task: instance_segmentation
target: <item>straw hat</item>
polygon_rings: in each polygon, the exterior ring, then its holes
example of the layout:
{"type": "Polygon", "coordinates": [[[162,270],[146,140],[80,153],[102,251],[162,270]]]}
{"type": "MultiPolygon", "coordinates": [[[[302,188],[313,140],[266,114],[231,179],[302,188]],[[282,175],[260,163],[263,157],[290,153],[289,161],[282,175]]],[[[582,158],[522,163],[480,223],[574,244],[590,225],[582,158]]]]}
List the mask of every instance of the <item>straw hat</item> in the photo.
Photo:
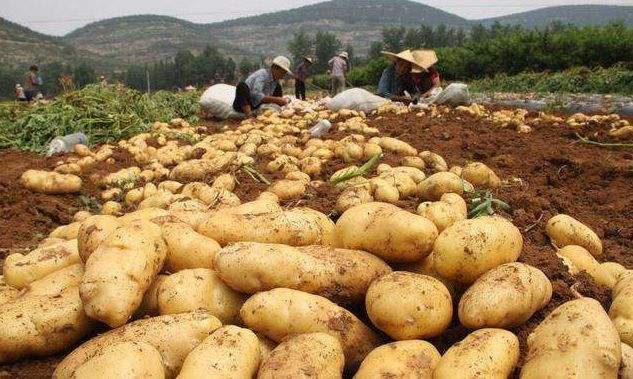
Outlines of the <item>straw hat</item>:
{"type": "Polygon", "coordinates": [[[303,56],[304,61],[305,60],[311,64],[315,63],[314,62],[314,61],[311,57],[305,56],[303,56]]]}
{"type": "Polygon", "coordinates": [[[350,58],[349,57],[349,54],[347,52],[343,52],[339,54],[339,57],[346,59],[350,58]]]}
{"type": "Polygon", "coordinates": [[[380,52],[384,55],[390,60],[393,62],[397,61],[399,59],[411,63],[415,66],[417,65],[417,62],[415,58],[412,53],[412,51],[407,49],[407,50],[401,52],[397,54],[395,53],[384,51],[380,52]]]}
{"type": "Polygon", "coordinates": [[[279,56],[273,59],[272,65],[275,65],[281,68],[287,72],[287,73],[292,75],[292,71],[290,69],[291,63],[289,59],[283,56],[279,56]]]}
{"type": "Polygon", "coordinates": [[[413,50],[412,54],[416,62],[416,65],[423,69],[423,71],[415,67],[413,68],[412,73],[420,73],[424,71],[428,71],[429,68],[438,62],[438,58],[434,50],[413,50]]]}

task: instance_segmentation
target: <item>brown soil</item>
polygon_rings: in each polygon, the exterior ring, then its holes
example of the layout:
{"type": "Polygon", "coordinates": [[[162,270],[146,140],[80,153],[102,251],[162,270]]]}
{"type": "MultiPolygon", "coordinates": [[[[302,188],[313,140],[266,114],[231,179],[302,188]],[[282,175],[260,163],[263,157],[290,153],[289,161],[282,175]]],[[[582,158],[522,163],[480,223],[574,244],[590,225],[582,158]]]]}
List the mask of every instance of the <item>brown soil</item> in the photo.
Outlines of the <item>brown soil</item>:
{"type": "MultiPolygon", "coordinates": [[[[615,261],[633,269],[633,211],[633,153],[623,150],[610,150],[578,143],[574,130],[546,124],[534,126],[532,134],[521,135],[510,129],[501,129],[484,120],[453,114],[440,118],[419,118],[412,114],[404,116],[387,116],[370,124],[379,128],[386,135],[396,136],[421,150],[430,150],[443,156],[450,165],[462,165],[470,161],[482,161],[498,172],[505,184],[494,196],[507,202],[513,209],[506,214],[522,230],[525,242],[520,260],[542,269],[553,283],[554,293],[550,304],[531,318],[526,324],[513,330],[519,336],[524,358],[526,338],[535,326],[556,307],[574,296],[569,288],[576,283],[579,292],[597,299],[607,308],[610,301],[609,291],[597,286],[586,274],[572,278],[555,254],[544,231],[544,226],[548,219],[557,213],[567,213],[592,227],[603,240],[605,255],[603,260],[615,261]]],[[[19,186],[17,179],[25,168],[50,166],[55,160],[41,158],[27,153],[5,151],[0,153],[4,168],[0,175],[0,207],[2,211],[0,247],[26,247],[59,224],[67,222],[79,205],[76,196],[49,196],[29,193],[19,186]]],[[[330,175],[346,165],[336,163],[326,166],[322,178],[326,183],[309,193],[304,200],[283,204],[287,206],[309,206],[327,214],[333,214],[338,190],[327,183],[330,175]]],[[[53,358],[0,367],[0,375],[31,378],[49,376],[57,359],[53,358]]],[[[267,187],[239,170],[236,174],[239,183],[234,192],[244,201],[252,200],[267,187]]],[[[432,340],[442,352],[469,333],[455,320],[453,325],[443,336],[432,340]]],[[[604,135],[604,127],[592,126],[579,131],[583,135],[600,137],[604,135]]],[[[255,167],[271,181],[282,176],[265,173],[264,161],[255,167]]],[[[399,205],[413,211],[419,202],[415,199],[408,199],[399,205]]],[[[207,124],[207,131],[212,132],[219,130],[218,124],[207,124]]],[[[396,165],[397,159],[388,155],[383,161],[396,165]]],[[[96,167],[96,171],[112,171],[112,167],[96,167]]],[[[125,162],[131,158],[120,155],[118,161],[125,162]]],[[[96,194],[96,188],[88,187],[88,194],[96,194]]]]}

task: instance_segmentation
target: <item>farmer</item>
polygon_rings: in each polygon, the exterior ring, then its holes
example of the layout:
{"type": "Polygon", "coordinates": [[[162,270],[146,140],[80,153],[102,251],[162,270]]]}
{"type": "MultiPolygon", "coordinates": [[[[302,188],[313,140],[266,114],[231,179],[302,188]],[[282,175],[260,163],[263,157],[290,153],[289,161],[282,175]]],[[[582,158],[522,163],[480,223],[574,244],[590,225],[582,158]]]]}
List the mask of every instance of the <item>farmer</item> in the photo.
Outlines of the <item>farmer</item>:
{"type": "Polygon", "coordinates": [[[106,87],[108,86],[108,82],[105,76],[103,75],[101,75],[100,78],[100,83],[101,87],[106,87]]]}
{"type": "Polygon", "coordinates": [[[22,86],[19,83],[15,85],[15,88],[16,100],[20,102],[24,102],[28,101],[26,97],[25,92],[22,86]]]}
{"type": "Polygon", "coordinates": [[[292,75],[290,68],[290,60],[284,56],[279,56],[274,59],[270,68],[263,68],[251,74],[244,82],[240,82],[237,86],[235,100],[232,106],[236,112],[244,113],[247,117],[251,116],[253,110],[258,108],[263,104],[275,104],[283,106],[289,103],[288,99],[283,97],[282,89],[279,81],[289,74],[292,75]]]}
{"type": "Polygon", "coordinates": [[[309,75],[309,70],[313,63],[312,59],[308,57],[303,57],[301,63],[296,67],[295,72],[295,94],[296,98],[302,100],[306,100],[306,81],[309,75]]]}
{"type": "Polygon", "coordinates": [[[412,53],[418,66],[413,68],[412,73],[413,79],[418,90],[420,99],[427,98],[435,94],[441,87],[441,81],[439,73],[436,67],[438,60],[436,53],[432,50],[414,50],[412,53]]]}
{"type": "Polygon", "coordinates": [[[32,65],[29,69],[26,77],[27,85],[26,89],[25,94],[27,101],[32,101],[42,93],[40,89],[43,84],[43,82],[39,74],[39,69],[36,65],[32,65]]]}
{"type": "Polygon", "coordinates": [[[343,52],[331,59],[328,63],[330,68],[331,88],[331,95],[334,96],[345,90],[346,82],[346,76],[348,68],[348,61],[349,56],[347,52],[343,52]]]}
{"type": "Polygon", "coordinates": [[[411,50],[406,50],[397,54],[389,52],[382,52],[386,57],[393,62],[390,66],[383,71],[378,87],[378,95],[395,101],[407,104],[415,102],[419,93],[412,71],[422,69],[418,64],[411,50]]]}

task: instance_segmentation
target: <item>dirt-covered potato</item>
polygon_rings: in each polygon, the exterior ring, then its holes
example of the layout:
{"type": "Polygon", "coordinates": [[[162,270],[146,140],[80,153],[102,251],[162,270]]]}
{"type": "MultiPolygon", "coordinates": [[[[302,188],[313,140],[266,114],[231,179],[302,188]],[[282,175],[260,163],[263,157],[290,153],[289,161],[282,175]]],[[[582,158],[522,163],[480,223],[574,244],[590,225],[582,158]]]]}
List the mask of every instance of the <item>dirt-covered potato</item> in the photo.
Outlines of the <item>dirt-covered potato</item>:
{"type": "Polygon", "coordinates": [[[80,177],[72,174],[61,174],[56,172],[52,172],[37,170],[27,170],[22,175],[20,181],[24,187],[34,192],[49,194],[59,194],[79,192],[82,186],[82,181],[80,177]]]}
{"type": "Polygon", "coordinates": [[[574,245],[568,245],[557,250],[557,256],[561,258],[571,274],[574,275],[584,271],[592,277],[597,284],[607,287],[612,290],[616,283],[616,278],[607,271],[585,248],[574,245]]]}
{"type": "Polygon", "coordinates": [[[474,188],[473,185],[464,179],[450,172],[443,171],[433,174],[427,178],[418,185],[418,192],[422,199],[429,201],[437,201],[441,199],[442,195],[449,193],[454,193],[460,195],[460,196],[467,192],[471,192],[474,188]]]}
{"type": "Polygon", "coordinates": [[[609,315],[614,325],[620,336],[621,341],[630,345],[633,345],[633,271],[628,271],[620,276],[619,279],[612,292],[612,303],[609,311],[609,315]]]}
{"type": "Polygon", "coordinates": [[[435,368],[441,357],[436,348],[431,344],[425,341],[417,340],[410,340],[408,341],[399,341],[380,346],[369,353],[354,376],[353,379],[378,379],[382,378],[399,379],[409,379],[432,378],[435,368]]]}
{"type": "Polygon", "coordinates": [[[269,291],[257,293],[245,302],[240,312],[243,322],[252,330],[261,333],[274,341],[279,342],[291,335],[320,332],[326,333],[340,340],[346,359],[346,367],[351,368],[357,367],[369,352],[380,344],[381,338],[349,311],[322,297],[290,289],[280,288],[269,291]]]}
{"type": "Polygon", "coordinates": [[[213,269],[213,259],[221,247],[217,242],[212,239],[198,233],[191,227],[185,223],[175,222],[167,222],[162,225],[162,231],[163,237],[167,245],[168,251],[163,270],[172,273],[187,269],[205,268],[209,269],[213,269]]]}
{"type": "Polygon", "coordinates": [[[363,300],[368,287],[373,280],[391,271],[388,265],[376,257],[366,252],[333,248],[324,246],[293,247],[284,245],[253,243],[234,243],[221,250],[216,256],[214,266],[222,280],[236,290],[244,293],[251,294],[276,288],[290,288],[322,296],[340,304],[358,303],[363,300]]]}
{"type": "Polygon", "coordinates": [[[626,273],[627,269],[622,265],[618,263],[614,262],[604,262],[600,264],[600,265],[603,272],[610,277],[610,282],[616,284],[622,274],[626,273]]]}
{"type": "Polygon", "coordinates": [[[623,343],[621,344],[622,356],[622,360],[618,378],[622,379],[633,379],[633,348],[627,344],[623,343]]]}
{"type": "Polygon", "coordinates": [[[373,324],[392,338],[396,340],[423,339],[438,336],[450,325],[453,310],[451,296],[447,288],[438,280],[429,276],[400,271],[385,275],[375,280],[368,289],[366,297],[366,307],[368,315],[373,324]]]}
{"type": "Polygon", "coordinates": [[[81,226],[83,222],[74,222],[67,225],[63,225],[56,228],[49,234],[49,238],[57,238],[65,240],[70,240],[77,239],[78,233],[81,226]]]}
{"type": "Polygon", "coordinates": [[[314,378],[331,379],[342,378],[345,361],[345,357],[340,343],[337,338],[325,333],[307,333],[292,337],[279,344],[262,364],[258,374],[258,379],[287,379],[314,378]]]}
{"type": "Polygon", "coordinates": [[[268,190],[278,196],[280,200],[291,200],[301,198],[306,192],[307,187],[305,182],[297,180],[282,179],[273,183],[268,190]]]}
{"type": "Polygon", "coordinates": [[[167,252],[167,248],[162,236],[161,227],[149,221],[140,220],[117,228],[107,237],[87,260],[85,268],[85,273],[79,288],[86,312],[91,318],[101,321],[113,327],[117,327],[126,323],[134,313],[142,301],[144,293],[150,286],[162,268],[167,252]]]}
{"type": "Polygon", "coordinates": [[[256,375],[260,364],[260,343],[257,336],[251,330],[231,325],[217,329],[190,353],[186,357],[179,375],[179,379],[229,378],[240,379],[251,379],[256,375]]]}
{"type": "Polygon", "coordinates": [[[475,219],[460,221],[440,233],[433,247],[433,268],[444,278],[465,284],[473,283],[479,277],[488,271],[502,264],[516,261],[521,253],[523,243],[523,239],[519,229],[506,219],[496,216],[486,216],[475,219]]]}
{"type": "Polygon", "coordinates": [[[460,322],[466,327],[471,329],[490,328],[509,328],[521,325],[525,322],[536,312],[549,303],[552,295],[552,284],[543,272],[536,268],[522,263],[510,263],[496,267],[483,275],[465,292],[460,301],[458,310],[460,322]]]}
{"type": "Polygon", "coordinates": [[[28,285],[26,294],[29,296],[57,296],[65,291],[74,287],[78,287],[84,274],[84,269],[82,264],[78,263],[56,271],[40,279],[33,282],[28,285]]]}
{"type": "Polygon", "coordinates": [[[19,289],[23,288],[33,281],[40,279],[53,272],[80,262],[80,258],[77,249],[77,240],[72,240],[38,248],[25,255],[19,253],[11,254],[5,259],[3,267],[3,273],[4,279],[7,284],[19,289]]]}
{"type": "Polygon", "coordinates": [[[219,320],[206,312],[199,311],[190,313],[162,316],[138,320],[88,340],[65,357],[56,368],[53,377],[57,379],[72,378],[79,367],[109,346],[119,343],[126,342],[146,343],[154,347],[161,355],[166,378],[174,378],[178,373],[187,355],[206,338],[221,325],[219,320]]]}
{"type": "Polygon", "coordinates": [[[79,366],[74,372],[73,379],[102,379],[119,378],[142,379],[161,379],[165,378],[165,372],[161,355],[158,350],[151,345],[144,342],[127,341],[106,346],[94,356],[79,366]]]}
{"type": "Polygon", "coordinates": [[[432,173],[443,172],[448,171],[448,166],[446,162],[443,157],[435,153],[428,151],[420,152],[419,157],[422,158],[425,163],[425,167],[429,169],[432,173]]]}
{"type": "Polygon", "coordinates": [[[361,187],[359,188],[351,188],[344,191],[338,198],[336,204],[336,210],[341,214],[353,207],[362,204],[368,203],[374,201],[371,191],[365,188],[361,187]]]}
{"type": "Polygon", "coordinates": [[[440,201],[434,202],[425,202],[420,204],[417,209],[418,214],[432,221],[438,229],[441,232],[458,221],[466,220],[467,216],[467,205],[461,196],[452,193],[449,193],[442,195],[440,201]]]}
{"type": "Polygon", "coordinates": [[[477,188],[486,188],[495,189],[500,187],[501,181],[495,172],[482,162],[472,162],[463,167],[461,174],[463,178],[477,188]]]}
{"type": "Polygon", "coordinates": [[[111,233],[121,224],[116,217],[107,215],[95,215],[87,218],[81,225],[78,232],[77,242],[78,246],[78,252],[82,262],[86,262],[88,258],[106,238],[111,233]]]}
{"type": "Polygon", "coordinates": [[[389,262],[396,262],[403,263],[420,261],[430,253],[438,232],[434,224],[426,218],[410,213],[396,206],[385,203],[374,202],[356,206],[346,211],[337,221],[335,231],[335,246],[342,248],[367,251],[389,262]]]}
{"type": "Polygon", "coordinates": [[[175,314],[193,311],[199,309],[204,309],[224,323],[231,324],[239,321],[238,316],[241,306],[246,298],[223,283],[213,270],[207,269],[181,270],[165,278],[159,286],[157,294],[158,307],[160,315],[175,314]]]}
{"type": "Polygon", "coordinates": [[[442,357],[437,365],[433,378],[440,379],[482,378],[491,379],[505,379],[509,378],[518,362],[519,356],[519,340],[513,333],[500,329],[481,329],[471,333],[463,340],[453,345],[442,357]]]}
{"type": "Polygon", "coordinates": [[[0,306],[9,302],[14,299],[18,297],[21,291],[14,287],[7,284],[6,283],[3,276],[0,274],[0,306]]]}
{"type": "Polygon", "coordinates": [[[159,311],[158,302],[158,291],[161,285],[164,281],[169,275],[165,275],[159,274],[150,286],[148,290],[146,291],[140,304],[136,311],[136,315],[140,317],[147,316],[156,316],[160,315],[159,311]]]}
{"type": "Polygon", "coordinates": [[[385,150],[390,151],[403,156],[416,156],[418,153],[416,149],[407,143],[398,139],[390,137],[383,137],[379,139],[380,143],[379,143],[381,147],[385,150]]]}
{"type": "Polygon", "coordinates": [[[551,218],[546,225],[546,232],[556,246],[560,248],[569,245],[577,245],[586,249],[595,257],[601,256],[603,249],[601,240],[591,229],[579,221],[565,214],[560,214],[551,218]]]}

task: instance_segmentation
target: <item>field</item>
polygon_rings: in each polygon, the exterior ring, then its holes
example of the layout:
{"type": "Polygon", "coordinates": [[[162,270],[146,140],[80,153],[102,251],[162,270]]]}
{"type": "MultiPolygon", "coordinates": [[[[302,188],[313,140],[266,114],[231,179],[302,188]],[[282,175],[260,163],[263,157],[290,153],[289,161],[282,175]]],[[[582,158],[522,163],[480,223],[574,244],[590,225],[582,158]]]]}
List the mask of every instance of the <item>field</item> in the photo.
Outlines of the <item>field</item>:
{"type": "MultiPolygon", "coordinates": [[[[472,162],[483,162],[501,178],[501,186],[487,190],[493,197],[509,205],[509,209],[495,208],[496,212],[511,221],[522,234],[524,242],[518,261],[539,268],[552,283],[553,293],[550,301],[519,326],[508,327],[520,340],[520,357],[512,375],[517,378],[527,358],[527,337],[553,310],[580,294],[597,299],[607,312],[612,302],[610,289],[596,283],[590,274],[584,271],[572,275],[559,257],[545,228],[549,219],[561,213],[570,215],[592,229],[602,241],[604,254],[597,259],[602,262],[615,262],[633,270],[633,155],[631,135],[617,140],[609,133],[613,120],[591,121],[571,125],[564,120],[570,115],[557,114],[560,120],[533,113],[518,117],[520,126],[529,126],[520,133],[514,123],[517,117],[499,120],[515,111],[501,108],[488,109],[486,115],[463,109],[439,107],[418,114],[398,108],[367,116],[366,127],[378,129],[380,137],[394,137],[409,144],[419,152],[431,151],[443,157],[450,167],[463,167],[472,162]]],[[[0,151],[1,170],[0,175],[0,250],[3,258],[12,253],[34,248],[58,226],[72,223],[76,211],[98,212],[99,204],[104,202],[98,179],[124,168],[148,164],[136,161],[140,155],[128,146],[114,143],[111,160],[97,163],[78,172],[84,183],[79,193],[57,195],[37,193],[23,187],[19,179],[26,169],[54,170],[61,161],[72,162],[76,155],[70,154],[46,158],[33,152],[8,148],[0,151]]],[[[353,164],[362,165],[366,159],[345,162],[337,155],[324,162],[320,173],[311,175],[311,182],[302,193],[281,201],[283,209],[308,207],[327,215],[334,223],[341,215],[336,202],[344,189],[329,180],[334,173],[353,164]]],[[[252,201],[269,188],[268,183],[283,179],[287,173],[269,168],[274,156],[257,153],[248,171],[232,165],[204,176],[200,181],[211,185],[220,174],[229,173],[237,180],[232,192],[243,203],[252,201]]],[[[200,121],[189,128],[180,126],[177,132],[193,135],[186,138],[158,130],[145,140],[146,146],[158,148],[166,144],[159,139],[162,132],[179,147],[198,144],[210,136],[238,128],[241,123],[200,121]]],[[[28,358],[0,367],[0,377],[23,378],[49,377],[68,351],[45,358],[28,358]]],[[[440,335],[427,339],[443,354],[472,331],[462,326],[455,311],[450,326],[440,335]]],[[[401,197],[392,203],[414,214],[422,200],[418,194],[401,197]]],[[[384,148],[379,162],[401,167],[404,156],[384,148]]],[[[355,133],[336,125],[321,139],[339,141],[355,133]]],[[[350,308],[359,319],[371,325],[364,307],[350,308]]],[[[301,137],[304,133],[286,128],[281,134],[301,137]]],[[[464,289],[458,289],[452,301],[455,308],[464,289]]],[[[296,146],[305,150],[307,139],[298,138],[296,146]]],[[[125,204],[122,212],[133,212],[135,205],[125,204]]],[[[374,166],[364,175],[369,178],[375,176],[374,166]]],[[[106,325],[99,324],[95,331],[106,331],[106,325]]],[[[630,123],[633,119],[622,118],[619,125],[630,123]]],[[[433,172],[428,166],[425,172],[427,177],[433,172]]],[[[164,166],[174,172],[174,164],[164,166]]],[[[475,195],[463,194],[467,201],[475,195]]],[[[149,179],[157,184],[164,179],[149,179]]],[[[144,186],[141,180],[134,187],[144,186]]],[[[92,331],[84,340],[96,333],[92,331]]]]}

